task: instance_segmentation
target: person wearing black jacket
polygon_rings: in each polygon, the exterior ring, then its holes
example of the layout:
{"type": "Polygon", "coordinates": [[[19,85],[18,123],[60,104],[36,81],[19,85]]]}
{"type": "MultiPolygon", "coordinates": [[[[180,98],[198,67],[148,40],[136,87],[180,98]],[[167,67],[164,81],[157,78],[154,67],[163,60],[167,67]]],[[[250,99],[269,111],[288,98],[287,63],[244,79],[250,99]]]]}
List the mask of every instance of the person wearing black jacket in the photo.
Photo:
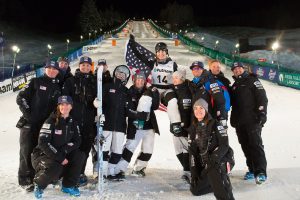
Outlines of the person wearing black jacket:
{"type": "Polygon", "coordinates": [[[72,73],[71,72],[71,68],[69,66],[69,61],[67,57],[59,57],[57,61],[60,69],[60,71],[58,75],[58,79],[60,80],[60,84],[62,88],[64,83],[68,78],[73,77],[72,73]]]}
{"type": "Polygon", "coordinates": [[[189,129],[189,141],[190,163],[192,177],[191,178],[191,185],[190,190],[195,195],[201,195],[210,192],[210,186],[216,199],[229,200],[234,200],[232,188],[228,174],[231,167],[230,163],[234,163],[232,150],[229,145],[227,132],[227,128],[222,125],[212,118],[208,111],[208,103],[203,99],[199,99],[193,104],[194,118],[189,129]],[[207,177],[209,184],[205,181],[205,177],[207,177]]]}
{"type": "MultiPolygon", "coordinates": [[[[130,72],[129,68],[125,65],[119,65],[114,69],[112,82],[103,85],[103,112],[105,119],[103,130],[103,134],[105,141],[103,147],[103,168],[104,174],[108,179],[113,180],[118,179],[119,175],[123,174],[116,174],[115,169],[117,164],[121,158],[122,154],[123,146],[124,141],[127,127],[127,123],[126,118],[132,114],[135,118],[137,113],[132,109],[131,101],[129,101],[128,92],[128,88],[124,85],[126,85],[130,77],[130,72]]],[[[144,112],[142,115],[141,119],[146,120],[147,116],[144,112]]],[[[97,107],[97,101],[95,101],[93,106],[97,107]]]]}
{"type": "Polygon", "coordinates": [[[189,154],[188,151],[188,132],[187,130],[190,126],[192,107],[192,95],[189,89],[188,82],[185,78],[186,72],[182,70],[177,70],[179,71],[174,72],[172,76],[173,82],[173,90],[178,103],[178,107],[181,119],[180,126],[182,127],[182,131],[179,133],[173,132],[171,127],[170,132],[174,134],[173,137],[173,142],[175,150],[176,155],[181,164],[183,168],[183,174],[181,178],[189,182],[190,178],[189,154]]]}
{"type": "Polygon", "coordinates": [[[213,118],[219,120],[217,121],[222,121],[223,125],[226,125],[226,121],[228,117],[227,115],[226,106],[226,101],[223,94],[222,89],[217,81],[208,71],[204,69],[204,64],[200,61],[196,61],[191,64],[190,68],[194,77],[190,83],[190,89],[193,96],[193,103],[200,98],[204,98],[208,103],[209,101],[209,112],[212,116],[213,118]]]}
{"type": "Polygon", "coordinates": [[[268,101],[265,90],[256,75],[246,72],[241,62],[235,62],[232,67],[234,81],[231,91],[232,105],[231,120],[230,118],[231,126],[235,128],[240,143],[246,159],[246,163],[249,170],[244,177],[245,180],[256,178],[256,183],[260,184],[267,180],[267,174],[266,170],[267,164],[261,133],[263,127],[267,119],[267,107],[268,101]]]}
{"type": "Polygon", "coordinates": [[[209,65],[209,70],[212,76],[217,80],[218,80],[223,83],[223,84],[226,88],[228,91],[230,88],[231,83],[230,80],[225,77],[223,71],[222,73],[220,63],[218,60],[212,59],[214,60],[210,60],[209,65]]]}
{"type": "Polygon", "coordinates": [[[69,194],[73,196],[80,196],[80,191],[75,187],[79,179],[81,168],[84,163],[85,158],[85,154],[79,150],[79,147],[81,142],[80,127],[70,114],[73,103],[71,96],[60,96],[58,99],[57,111],[52,114],[44,123],[40,132],[38,144],[32,154],[32,164],[36,172],[34,180],[35,186],[35,197],[39,199],[42,197],[43,191],[50,183],[57,180],[62,176],[62,186],[61,191],[69,194]]]}
{"type": "Polygon", "coordinates": [[[79,67],[75,72],[75,76],[70,78],[65,81],[62,91],[63,95],[71,96],[73,100],[74,104],[73,108],[71,112],[73,117],[79,124],[80,130],[82,137],[82,141],[80,146],[80,150],[86,154],[86,158],[85,163],[82,168],[80,178],[79,184],[82,186],[87,184],[87,178],[85,174],[86,162],[88,157],[96,135],[96,125],[95,121],[96,111],[95,107],[93,106],[93,102],[97,94],[97,84],[96,77],[91,73],[92,59],[85,56],[80,58],[79,67]]]}
{"type": "Polygon", "coordinates": [[[45,72],[44,76],[32,79],[28,85],[26,85],[24,90],[19,92],[16,101],[23,115],[18,122],[16,126],[20,129],[20,158],[18,176],[18,181],[20,186],[30,192],[34,190],[33,181],[34,175],[35,173],[31,163],[30,155],[38,142],[38,138],[39,132],[44,122],[55,108],[56,107],[57,99],[61,94],[61,90],[59,82],[56,78],[59,72],[58,64],[54,61],[46,62],[45,68],[45,72]]]}
{"type": "Polygon", "coordinates": [[[150,94],[156,102],[152,102],[152,106],[150,114],[150,119],[146,120],[140,130],[137,118],[129,117],[128,119],[127,134],[127,138],[125,146],[123,150],[122,157],[118,163],[115,170],[116,174],[125,172],[130,162],[134,152],[141,141],[141,150],[134,164],[132,174],[138,176],[142,177],[146,175],[145,170],[150,159],[152,155],[154,146],[155,133],[159,134],[158,126],[156,118],[154,111],[158,108],[159,104],[159,95],[157,90],[153,91],[149,88],[146,87],[146,78],[144,73],[141,72],[134,75],[133,81],[133,85],[129,88],[128,93],[129,101],[133,102],[132,103],[132,109],[136,110],[140,98],[145,92],[150,94]]]}

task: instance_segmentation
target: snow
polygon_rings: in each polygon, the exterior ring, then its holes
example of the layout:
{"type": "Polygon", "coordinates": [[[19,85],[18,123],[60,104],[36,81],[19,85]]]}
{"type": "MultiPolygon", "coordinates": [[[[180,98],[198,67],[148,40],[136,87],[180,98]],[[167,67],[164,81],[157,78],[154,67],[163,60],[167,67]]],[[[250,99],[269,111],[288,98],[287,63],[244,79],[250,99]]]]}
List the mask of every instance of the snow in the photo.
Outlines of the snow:
{"type": "MultiPolygon", "coordinates": [[[[235,198],[244,200],[253,199],[259,200],[272,199],[276,200],[289,199],[296,200],[300,199],[300,152],[299,148],[300,138],[298,129],[300,105],[300,91],[293,89],[279,86],[273,83],[261,80],[269,98],[268,119],[262,133],[268,164],[268,181],[259,187],[252,181],[245,181],[241,179],[246,170],[245,160],[234,130],[229,126],[229,133],[230,144],[234,150],[235,154],[236,165],[231,174],[231,179],[235,198]]],[[[128,175],[125,182],[109,183],[105,184],[105,194],[104,199],[122,199],[126,200],[137,199],[199,199],[199,197],[194,197],[180,178],[181,174],[180,164],[175,155],[171,133],[169,131],[169,122],[166,112],[156,111],[161,134],[160,137],[156,134],[154,152],[147,169],[145,178],[139,178],[128,175]]],[[[0,97],[0,108],[1,112],[0,119],[1,124],[0,129],[0,199],[28,200],[34,198],[32,193],[26,193],[17,185],[17,176],[19,157],[19,131],[15,125],[21,114],[15,102],[17,93],[0,97]]],[[[180,68],[187,70],[187,76],[191,79],[191,73],[188,66],[195,60],[201,60],[207,63],[207,58],[190,51],[181,45],[175,48],[174,41],[155,36],[143,22],[136,22],[133,26],[136,40],[149,49],[154,50],[155,42],[162,41],[168,43],[170,56],[179,64],[180,68]]],[[[101,50],[95,54],[89,54],[94,59],[106,58],[111,72],[116,65],[124,64],[124,51],[127,38],[121,36],[117,41],[117,46],[113,47],[110,39],[100,42],[101,50]]],[[[74,199],[60,192],[58,188],[49,187],[44,192],[44,199],[74,199]]],[[[79,199],[99,199],[97,191],[89,187],[81,188],[82,194],[79,199]]],[[[91,160],[88,160],[87,175],[90,176],[92,169],[91,160]]],[[[215,199],[212,193],[200,198],[204,200],[210,200],[215,199]]],[[[226,76],[231,77],[231,71],[222,66],[226,76]]],[[[77,68],[79,62],[72,62],[72,71],[77,68]]],[[[134,154],[133,160],[138,156],[134,154]]],[[[130,168],[127,173],[131,172],[130,168]]]]}
{"type": "Polygon", "coordinates": [[[295,70],[300,71],[300,29],[279,30],[263,29],[259,28],[243,27],[211,27],[209,28],[195,28],[198,30],[185,34],[189,37],[194,39],[206,47],[213,49],[215,48],[215,43],[218,39],[219,41],[217,48],[220,52],[231,54],[236,50],[235,46],[238,42],[238,38],[249,38],[249,45],[266,45],[266,38],[273,38],[278,40],[280,44],[280,47],[277,51],[276,56],[273,51],[267,50],[256,50],[241,54],[242,57],[248,58],[256,60],[260,58],[266,58],[268,63],[272,63],[273,60],[276,64],[278,63],[283,66],[287,68],[295,70]],[[201,38],[204,37],[204,40],[201,38]]]}

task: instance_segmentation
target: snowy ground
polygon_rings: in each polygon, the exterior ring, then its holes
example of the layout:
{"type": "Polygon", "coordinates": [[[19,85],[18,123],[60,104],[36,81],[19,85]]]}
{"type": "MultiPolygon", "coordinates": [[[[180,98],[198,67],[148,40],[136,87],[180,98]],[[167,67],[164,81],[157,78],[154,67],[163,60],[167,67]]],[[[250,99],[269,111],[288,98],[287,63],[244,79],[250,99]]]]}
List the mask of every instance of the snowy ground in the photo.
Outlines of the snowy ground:
{"type": "MultiPolygon", "coordinates": [[[[231,179],[235,198],[245,200],[251,199],[260,200],[270,199],[279,200],[285,199],[300,200],[300,151],[299,149],[300,139],[298,127],[300,106],[299,102],[300,98],[300,91],[294,89],[283,87],[262,80],[269,99],[268,117],[268,121],[263,131],[263,137],[268,163],[268,180],[265,185],[258,186],[252,181],[246,181],[242,180],[242,176],[246,171],[245,160],[235,134],[234,130],[230,127],[229,132],[230,143],[235,152],[236,166],[232,172],[231,179]]],[[[126,182],[110,183],[105,185],[105,195],[104,199],[123,199],[127,200],[136,199],[199,199],[199,197],[192,196],[180,179],[181,173],[181,169],[174,152],[171,134],[168,130],[169,126],[167,114],[160,111],[156,112],[161,132],[161,136],[156,137],[154,152],[148,168],[146,178],[139,178],[128,176],[126,182]]],[[[0,97],[0,108],[1,112],[0,119],[1,124],[0,129],[0,199],[8,199],[21,200],[33,199],[33,194],[24,193],[18,186],[17,179],[19,144],[19,132],[15,125],[20,115],[20,112],[15,102],[17,93],[0,97]]],[[[201,60],[207,62],[206,58],[188,50],[183,46],[175,47],[172,40],[161,38],[157,38],[142,22],[134,23],[133,29],[136,36],[136,40],[151,50],[154,50],[155,43],[159,41],[165,41],[169,46],[169,53],[174,60],[183,68],[187,68],[187,76],[191,79],[191,74],[188,67],[191,62],[195,60],[201,60]]],[[[120,37],[117,41],[117,46],[112,48],[110,39],[106,40],[101,43],[101,51],[96,54],[89,55],[95,59],[106,58],[111,71],[117,65],[125,63],[124,58],[124,53],[126,38],[120,37]]],[[[60,192],[58,188],[53,188],[50,186],[45,190],[44,199],[73,199],[60,192]]],[[[82,188],[82,195],[79,199],[99,199],[96,190],[87,187],[82,188]]],[[[204,200],[210,200],[214,199],[212,193],[201,197],[204,200]]],[[[227,77],[231,77],[231,71],[224,67],[225,73],[227,77]]],[[[87,168],[87,175],[91,175],[91,160],[87,168]]],[[[78,66],[78,62],[72,63],[73,70],[78,66]]],[[[131,172],[129,168],[128,173],[131,172]]]]}

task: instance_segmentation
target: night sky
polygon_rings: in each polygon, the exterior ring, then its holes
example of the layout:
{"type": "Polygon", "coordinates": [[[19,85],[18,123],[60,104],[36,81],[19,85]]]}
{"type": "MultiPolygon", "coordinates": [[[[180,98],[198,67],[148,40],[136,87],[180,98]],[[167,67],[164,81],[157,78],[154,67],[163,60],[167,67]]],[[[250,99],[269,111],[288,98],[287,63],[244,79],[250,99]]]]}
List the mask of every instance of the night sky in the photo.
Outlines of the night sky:
{"type": "MultiPolygon", "coordinates": [[[[251,26],[271,28],[293,28],[300,27],[300,13],[298,10],[300,5],[299,1],[284,0],[280,1],[276,0],[229,0],[225,1],[209,0],[197,0],[193,1],[187,0],[176,0],[180,4],[190,4],[194,9],[195,20],[198,26],[251,26]]],[[[72,32],[80,30],[77,22],[83,0],[18,0],[0,0],[0,19],[19,25],[24,28],[31,27],[35,29],[53,32],[72,32]]],[[[111,6],[122,14],[126,18],[130,17],[159,19],[160,10],[166,7],[167,3],[174,1],[160,0],[142,0],[136,1],[114,0],[97,0],[96,2],[99,9],[103,10],[111,6]]]]}

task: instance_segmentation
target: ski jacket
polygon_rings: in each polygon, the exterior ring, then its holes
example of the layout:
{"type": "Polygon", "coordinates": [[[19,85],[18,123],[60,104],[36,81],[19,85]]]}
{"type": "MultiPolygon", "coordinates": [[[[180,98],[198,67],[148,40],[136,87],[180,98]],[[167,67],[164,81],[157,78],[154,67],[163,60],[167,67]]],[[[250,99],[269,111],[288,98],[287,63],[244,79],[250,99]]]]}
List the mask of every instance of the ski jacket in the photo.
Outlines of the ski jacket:
{"type": "Polygon", "coordinates": [[[96,108],[94,107],[93,102],[96,97],[97,93],[97,84],[96,77],[92,73],[86,74],[82,73],[78,70],[77,70],[74,77],[67,79],[63,86],[62,93],[65,95],[71,96],[73,100],[73,108],[71,111],[73,118],[78,122],[80,126],[91,125],[95,125],[96,108]]]}
{"type": "Polygon", "coordinates": [[[195,145],[199,154],[201,158],[201,165],[203,166],[208,165],[212,163],[220,163],[227,158],[227,153],[232,153],[230,149],[228,140],[227,129],[221,125],[214,119],[209,115],[208,115],[206,120],[200,122],[194,119],[189,130],[189,138],[191,141],[191,145],[195,145]]]}
{"type": "Polygon", "coordinates": [[[103,130],[108,131],[115,131],[119,132],[126,133],[127,124],[126,122],[127,112],[129,104],[128,97],[128,88],[126,88],[119,79],[113,78],[112,82],[107,83],[103,85],[103,95],[102,93],[103,101],[103,114],[105,115],[105,119],[104,126],[103,130]]]}
{"type": "Polygon", "coordinates": [[[80,131],[78,123],[74,120],[72,116],[70,116],[65,119],[60,116],[57,120],[54,112],[45,122],[42,127],[40,133],[37,147],[33,150],[33,156],[34,158],[45,155],[50,158],[60,163],[65,159],[66,155],[74,150],[79,148],[81,142],[81,138],[80,131]]]}
{"type": "Polygon", "coordinates": [[[262,112],[267,113],[267,107],[268,101],[267,97],[266,92],[261,83],[258,79],[256,75],[247,73],[249,72],[245,72],[238,77],[233,77],[235,81],[232,86],[231,91],[232,106],[231,119],[230,119],[232,127],[236,127],[240,125],[253,125],[258,123],[258,115],[262,112]]]}
{"type": "MultiPolygon", "coordinates": [[[[155,96],[151,90],[151,89],[145,87],[141,89],[137,89],[133,84],[129,89],[128,92],[129,101],[133,102],[132,103],[132,109],[135,110],[137,109],[139,101],[142,95],[146,94],[145,93],[149,94],[154,98],[156,98],[151,101],[153,102],[158,101],[159,103],[159,95],[155,96]]],[[[148,121],[146,120],[144,124],[143,130],[155,129],[154,130],[155,132],[159,134],[159,131],[156,116],[154,112],[154,111],[156,107],[153,103],[152,105],[150,115],[150,117],[148,121]]],[[[128,117],[127,137],[127,139],[134,139],[136,131],[136,128],[134,124],[132,123],[137,119],[134,117],[128,117]]]]}
{"type": "Polygon", "coordinates": [[[188,81],[185,81],[185,82],[179,85],[173,86],[173,90],[175,93],[176,97],[178,101],[178,107],[181,119],[181,123],[183,123],[183,135],[186,136],[187,136],[188,133],[187,132],[185,129],[189,127],[190,127],[192,108],[192,96],[191,92],[189,88],[188,81]]]}
{"type": "Polygon", "coordinates": [[[220,74],[215,75],[211,73],[211,70],[210,72],[211,74],[215,79],[220,81],[227,89],[228,91],[230,88],[230,84],[231,84],[230,80],[225,77],[223,72],[218,73],[220,74]]]}
{"type": "Polygon", "coordinates": [[[61,90],[58,79],[54,79],[50,78],[46,75],[32,79],[28,85],[26,85],[24,90],[20,91],[16,99],[16,101],[24,117],[28,123],[41,124],[44,122],[55,109],[57,104],[58,97],[61,96],[61,90]]]}
{"type": "Polygon", "coordinates": [[[71,69],[69,66],[65,72],[61,70],[59,70],[59,75],[58,73],[57,77],[59,80],[59,81],[61,88],[62,88],[65,82],[68,78],[73,77],[73,74],[71,73],[71,69]]]}

